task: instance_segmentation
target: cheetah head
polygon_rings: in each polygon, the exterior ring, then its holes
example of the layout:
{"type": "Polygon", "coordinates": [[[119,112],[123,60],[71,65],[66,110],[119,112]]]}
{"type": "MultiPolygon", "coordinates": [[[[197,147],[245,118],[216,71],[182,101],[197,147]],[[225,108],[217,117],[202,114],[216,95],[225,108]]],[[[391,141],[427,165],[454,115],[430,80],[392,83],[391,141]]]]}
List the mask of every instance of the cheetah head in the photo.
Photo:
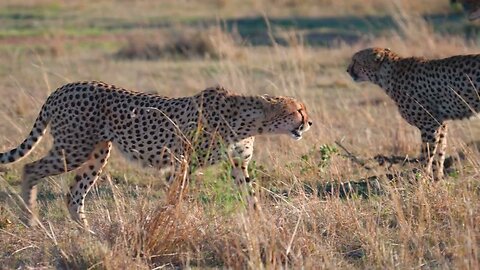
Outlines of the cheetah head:
{"type": "Polygon", "coordinates": [[[384,48],[369,48],[360,51],[354,54],[350,64],[347,71],[354,81],[358,82],[367,81],[375,82],[378,78],[378,74],[382,65],[385,60],[392,57],[396,57],[396,55],[388,49],[384,48]]]}
{"type": "Polygon", "coordinates": [[[304,104],[292,98],[286,97],[274,97],[265,95],[262,96],[263,110],[265,115],[265,119],[263,122],[263,128],[270,133],[285,134],[289,135],[294,139],[299,141],[302,137],[303,133],[310,129],[313,123],[309,118],[306,108],[304,104]]]}

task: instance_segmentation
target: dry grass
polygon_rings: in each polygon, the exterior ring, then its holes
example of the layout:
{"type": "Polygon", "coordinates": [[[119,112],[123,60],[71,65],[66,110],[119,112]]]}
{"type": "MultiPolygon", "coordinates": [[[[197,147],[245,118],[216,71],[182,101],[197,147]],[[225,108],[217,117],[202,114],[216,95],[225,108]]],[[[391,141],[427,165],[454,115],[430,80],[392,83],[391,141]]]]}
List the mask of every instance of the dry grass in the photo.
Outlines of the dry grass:
{"type": "MultiPolygon", "coordinates": [[[[396,5],[383,8],[384,1],[365,1],[364,11],[379,9],[393,14],[400,30],[388,32],[359,43],[328,48],[306,46],[295,32],[287,35],[288,46],[257,47],[243,46],[215,28],[201,36],[216,37],[214,52],[223,47],[227,57],[166,57],[156,61],[139,59],[114,59],[110,56],[122,46],[104,43],[87,46],[83,43],[57,44],[62,53],[55,55],[38,53],[33,45],[0,46],[0,139],[1,151],[16,145],[29,131],[31,124],[48,93],[65,82],[88,79],[101,80],[129,88],[175,96],[191,95],[207,86],[219,83],[243,93],[293,96],[305,102],[315,124],[299,143],[283,136],[258,137],[251,173],[255,175],[261,211],[251,211],[228,176],[228,166],[221,165],[201,170],[185,187],[181,173],[168,189],[158,172],[126,161],[115,151],[100,181],[87,198],[87,215],[94,233],[81,230],[69,220],[64,198],[71,176],[67,175],[46,179],[40,186],[39,198],[43,228],[27,229],[20,221],[19,178],[23,163],[40,158],[51,144],[48,138],[21,164],[0,168],[0,265],[7,269],[48,268],[71,269],[249,268],[254,269],[300,268],[311,269],[480,269],[480,153],[472,143],[480,136],[479,120],[460,121],[451,124],[448,153],[455,157],[460,150],[465,158],[454,162],[454,169],[445,181],[433,183],[410,171],[413,166],[381,166],[368,159],[378,154],[417,155],[420,142],[418,131],[404,122],[390,100],[376,87],[370,84],[354,84],[344,71],[353,52],[368,46],[385,46],[404,55],[446,56],[457,53],[476,53],[478,45],[459,36],[438,35],[430,25],[418,17],[433,1],[396,1],[396,5]],[[344,195],[338,184],[374,175],[381,177],[369,187],[350,182],[354,189],[351,194],[344,195]],[[339,141],[358,156],[368,160],[374,169],[368,170],[347,158],[334,141],[339,141]],[[381,175],[394,174],[392,182],[381,175]],[[332,195],[325,195],[326,188],[333,188],[332,195]]],[[[210,4],[229,11],[237,3],[239,12],[248,13],[241,3],[217,0],[203,6],[197,13],[206,13],[210,4]]],[[[280,1],[284,7],[295,5],[290,9],[271,8],[280,14],[310,6],[311,1],[280,1]]],[[[132,14],[153,13],[152,4],[134,2],[132,14]]],[[[339,15],[352,12],[357,1],[322,1],[345,7],[339,15]]],[[[135,29],[143,40],[129,41],[136,45],[150,42],[149,36],[162,37],[147,30],[135,29]]],[[[69,2],[45,1],[60,6],[73,4],[69,2]]],[[[100,2],[100,6],[111,6],[111,2],[100,2]]]]}
{"type": "Polygon", "coordinates": [[[115,55],[117,59],[131,59],[157,60],[161,58],[209,58],[213,59],[232,58],[239,57],[241,54],[240,49],[237,44],[240,43],[232,35],[223,31],[218,26],[213,28],[192,30],[184,29],[178,29],[171,31],[171,33],[163,37],[157,36],[141,36],[137,35],[129,36],[127,40],[127,44],[118,51],[115,55]]]}

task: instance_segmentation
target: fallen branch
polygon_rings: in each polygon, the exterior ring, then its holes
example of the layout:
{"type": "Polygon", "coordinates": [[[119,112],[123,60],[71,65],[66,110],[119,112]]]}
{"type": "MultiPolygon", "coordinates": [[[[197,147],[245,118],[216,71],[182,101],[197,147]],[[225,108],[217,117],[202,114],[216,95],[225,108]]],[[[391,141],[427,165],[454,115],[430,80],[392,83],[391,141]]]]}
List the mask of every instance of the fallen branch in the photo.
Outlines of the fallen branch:
{"type": "Polygon", "coordinates": [[[378,154],[373,159],[380,165],[384,165],[386,161],[387,162],[391,165],[396,164],[400,164],[404,165],[408,163],[419,163],[423,162],[424,158],[410,158],[407,156],[397,156],[393,155],[389,156],[378,154]]]}
{"type": "Polygon", "coordinates": [[[355,163],[358,164],[367,170],[372,170],[372,168],[366,164],[365,160],[364,160],[360,158],[355,155],[344,146],[338,141],[335,141],[335,142],[346,154],[345,156],[355,163]]]}

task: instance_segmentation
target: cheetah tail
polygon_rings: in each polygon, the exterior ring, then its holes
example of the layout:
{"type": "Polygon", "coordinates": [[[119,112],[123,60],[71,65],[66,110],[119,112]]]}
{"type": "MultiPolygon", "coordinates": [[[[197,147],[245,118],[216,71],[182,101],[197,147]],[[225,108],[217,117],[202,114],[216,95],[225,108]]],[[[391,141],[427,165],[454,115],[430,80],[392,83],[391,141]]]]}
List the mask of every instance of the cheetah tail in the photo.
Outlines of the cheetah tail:
{"type": "Polygon", "coordinates": [[[4,164],[11,163],[18,161],[29,154],[34,148],[41,139],[45,132],[50,119],[49,115],[47,114],[46,103],[42,108],[36,120],[30,133],[24,141],[16,148],[4,153],[0,153],[0,164],[4,164]]]}

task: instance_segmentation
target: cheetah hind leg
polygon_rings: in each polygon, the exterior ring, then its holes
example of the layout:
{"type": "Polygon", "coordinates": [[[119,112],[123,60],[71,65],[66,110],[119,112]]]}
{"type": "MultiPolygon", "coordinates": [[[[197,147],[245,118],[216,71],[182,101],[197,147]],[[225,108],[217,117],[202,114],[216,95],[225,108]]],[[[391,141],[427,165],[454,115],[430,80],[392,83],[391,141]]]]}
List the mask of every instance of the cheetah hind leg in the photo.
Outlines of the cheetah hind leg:
{"type": "Polygon", "coordinates": [[[81,157],[77,157],[70,154],[65,157],[65,153],[72,153],[58,147],[53,147],[46,156],[36,161],[29,163],[24,166],[22,181],[22,189],[21,194],[26,208],[24,219],[29,226],[33,226],[37,225],[38,219],[36,203],[37,193],[37,184],[44,177],[57,175],[66,172],[73,170],[80,166],[84,161],[81,157]]]}
{"type": "Polygon", "coordinates": [[[111,142],[101,142],[96,145],[89,158],[84,164],[75,171],[74,182],[70,188],[70,192],[66,196],[67,200],[67,204],[71,218],[85,228],[89,227],[84,211],[84,203],[85,197],[95,183],[106,164],[111,151],[111,142]]]}

